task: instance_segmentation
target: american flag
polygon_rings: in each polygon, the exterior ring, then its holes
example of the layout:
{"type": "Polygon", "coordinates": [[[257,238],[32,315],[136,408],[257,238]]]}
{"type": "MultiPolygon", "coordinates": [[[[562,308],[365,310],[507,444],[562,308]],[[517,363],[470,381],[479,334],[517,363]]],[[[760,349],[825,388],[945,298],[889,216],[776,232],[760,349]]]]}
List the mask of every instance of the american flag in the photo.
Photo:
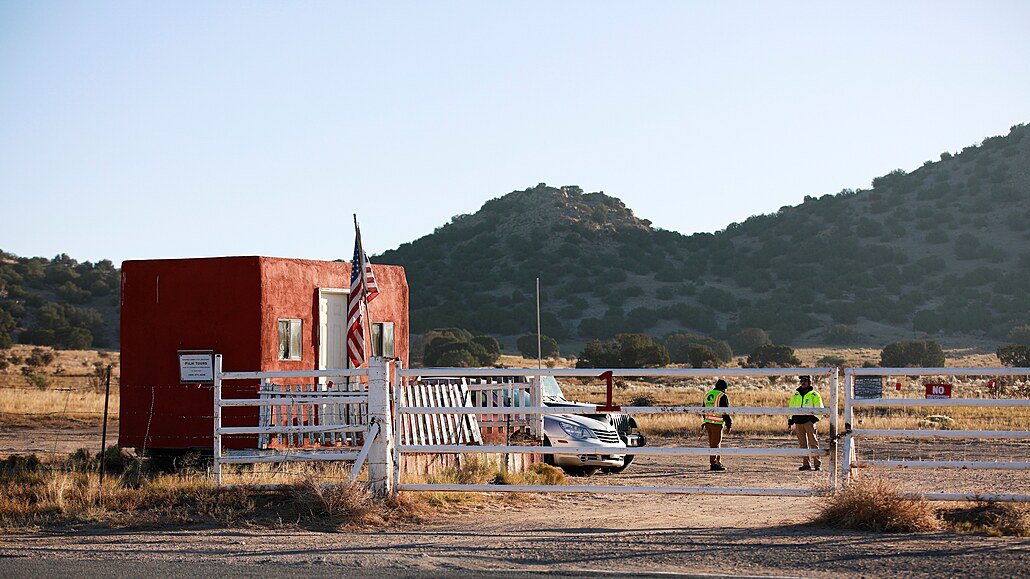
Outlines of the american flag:
{"type": "Polygon", "coordinates": [[[351,367],[357,368],[366,362],[366,354],[364,334],[364,310],[368,303],[378,296],[378,287],[368,258],[362,248],[360,236],[360,230],[356,229],[355,247],[352,263],[351,283],[348,304],[347,354],[351,367]]]}

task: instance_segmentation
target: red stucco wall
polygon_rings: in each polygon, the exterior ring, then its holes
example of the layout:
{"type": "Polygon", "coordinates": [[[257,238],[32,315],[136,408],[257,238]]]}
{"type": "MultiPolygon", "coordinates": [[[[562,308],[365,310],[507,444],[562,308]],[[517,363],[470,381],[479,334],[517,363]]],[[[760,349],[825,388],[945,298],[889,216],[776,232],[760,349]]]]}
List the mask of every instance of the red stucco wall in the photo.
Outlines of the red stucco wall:
{"type": "Polygon", "coordinates": [[[224,356],[226,371],[253,371],[259,367],[261,289],[259,260],[256,256],[202,259],[129,261],[122,263],[121,324],[121,366],[119,446],[143,448],[210,448],[212,440],[212,390],[210,386],[183,385],[179,383],[178,349],[212,349],[224,356]]]}
{"type": "MultiPolygon", "coordinates": [[[[318,341],[319,337],[318,294],[320,289],[348,289],[350,285],[351,262],[326,262],[306,260],[262,257],[261,262],[263,292],[261,312],[261,327],[266,330],[262,333],[261,356],[262,370],[318,369],[318,341]],[[302,361],[278,360],[277,320],[283,318],[298,318],[302,320],[303,350],[302,361]]],[[[373,322],[392,321],[395,325],[395,355],[408,367],[408,289],[403,267],[373,264],[373,271],[381,294],[369,304],[369,313],[373,322]]]]}
{"type": "Polygon", "coordinates": [[[394,321],[395,343],[395,356],[401,360],[404,368],[409,368],[409,293],[404,269],[399,266],[373,265],[373,271],[380,290],[380,297],[372,301],[369,305],[369,314],[373,321],[394,321]]]}
{"type": "MultiPolygon", "coordinates": [[[[211,349],[222,355],[225,371],[266,371],[316,369],[318,365],[318,288],[350,288],[350,263],[261,257],[230,257],[199,259],[131,261],[122,264],[120,446],[143,448],[211,448],[213,403],[211,386],[180,385],[177,351],[183,349],[211,349]],[[282,318],[301,318],[303,331],[302,361],[278,360],[278,320],[282,318]]],[[[403,267],[372,264],[381,295],[369,305],[372,321],[392,321],[395,325],[395,354],[408,367],[408,290],[403,267]]],[[[222,419],[225,426],[257,425],[257,408],[226,408],[222,419]]],[[[254,383],[226,382],[225,397],[254,397],[254,383]]],[[[226,439],[226,448],[253,447],[256,438],[226,439]]]]}

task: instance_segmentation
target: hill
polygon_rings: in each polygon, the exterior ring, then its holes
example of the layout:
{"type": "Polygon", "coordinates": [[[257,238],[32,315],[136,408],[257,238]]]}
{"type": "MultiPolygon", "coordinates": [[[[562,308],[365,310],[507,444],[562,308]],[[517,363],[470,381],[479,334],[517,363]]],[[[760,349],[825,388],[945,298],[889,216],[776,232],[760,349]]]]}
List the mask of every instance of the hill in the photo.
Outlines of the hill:
{"type": "Polygon", "coordinates": [[[1030,322],[1030,170],[1030,128],[1017,124],[1007,136],[991,137],[956,154],[946,153],[909,174],[900,169],[873,180],[871,188],[805,198],[803,203],[733,224],[714,234],[685,235],[653,228],[616,198],[570,186],[552,188],[544,184],[487,201],[475,214],[459,215],[431,234],[371,259],[406,267],[410,284],[412,332],[451,325],[504,338],[535,331],[535,278],[541,277],[543,332],[568,344],[625,332],[642,332],[657,336],[685,330],[725,338],[746,327],[764,328],[779,343],[881,345],[889,340],[922,336],[1003,339],[1011,327],[1030,322]]]}
{"type": "Polygon", "coordinates": [[[52,260],[40,257],[24,258],[0,251],[0,348],[9,346],[13,339],[24,344],[50,345],[61,349],[118,348],[120,271],[108,260],[80,263],[65,254],[58,255],[52,260]]]}
{"type": "MultiPolygon", "coordinates": [[[[764,328],[777,343],[879,347],[895,339],[930,337],[946,343],[1002,342],[1012,327],[1030,323],[1030,170],[1030,128],[1016,124],[1007,135],[988,138],[955,154],[945,153],[908,174],[900,169],[873,180],[871,188],[805,198],[803,203],[733,224],[716,233],[685,235],[652,227],[617,198],[573,186],[553,187],[542,184],[489,200],[475,213],[456,216],[433,233],[372,258],[373,262],[405,266],[409,280],[412,333],[443,327],[459,327],[501,339],[511,352],[516,336],[536,332],[535,280],[540,277],[543,332],[559,341],[566,352],[574,352],[591,338],[608,338],[619,332],[646,333],[656,337],[684,331],[725,339],[746,328],[764,328]]],[[[9,340],[68,348],[117,347],[119,272],[109,260],[80,263],[66,255],[26,258],[0,252],[0,348],[9,340]]]]}

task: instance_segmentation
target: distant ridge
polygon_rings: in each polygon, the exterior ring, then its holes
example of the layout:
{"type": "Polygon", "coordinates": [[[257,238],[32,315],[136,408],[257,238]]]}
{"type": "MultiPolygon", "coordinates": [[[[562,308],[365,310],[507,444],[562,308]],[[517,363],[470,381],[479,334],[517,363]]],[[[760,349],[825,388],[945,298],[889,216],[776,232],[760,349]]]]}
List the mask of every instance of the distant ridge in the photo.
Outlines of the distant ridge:
{"type": "Polygon", "coordinates": [[[909,173],[899,170],[873,180],[872,188],[806,198],[802,204],[736,223],[717,233],[686,236],[653,228],[618,199],[599,193],[585,193],[577,186],[551,187],[544,184],[489,200],[475,214],[459,215],[429,235],[372,258],[376,261],[405,266],[411,288],[413,332],[452,326],[502,337],[535,332],[534,278],[542,278],[544,333],[566,342],[609,337],[618,332],[643,332],[657,336],[682,331],[725,337],[745,327],[763,327],[778,342],[881,345],[889,339],[932,336],[959,336],[1001,340],[1012,326],[1030,322],[1030,143],[1025,125],[1015,125],[1007,136],[989,138],[909,173]]]}
{"type": "MultiPolygon", "coordinates": [[[[600,192],[586,193],[576,186],[553,187],[542,184],[489,200],[475,213],[456,216],[431,234],[371,258],[374,262],[405,266],[410,287],[412,332],[453,326],[502,339],[511,351],[515,336],[536,332],[534,279],[541,278],[543,332],[567,346],[624,332],[642,332],[657,337],[680,331],[726,339],[743,328],[763,328],[776,342],[800,345],[846,345],[879,347],[896,338],[1004,341],[1010,328],[1030,323],[1030,129],[1020,123],[1008,135],[988,138],[955,154],[947,153],[910,173],[898,170],[873,180],[871,188],[813,197],[768,215],[758,215],[714,233],[686,235],[654,228],[618,199],[600,192]]],[[[63,253],[51,259],[21,257],[0,251],[0,348],[10,342],[117,348],[119,272],[108,260],[81,263],[63,253]]]]}

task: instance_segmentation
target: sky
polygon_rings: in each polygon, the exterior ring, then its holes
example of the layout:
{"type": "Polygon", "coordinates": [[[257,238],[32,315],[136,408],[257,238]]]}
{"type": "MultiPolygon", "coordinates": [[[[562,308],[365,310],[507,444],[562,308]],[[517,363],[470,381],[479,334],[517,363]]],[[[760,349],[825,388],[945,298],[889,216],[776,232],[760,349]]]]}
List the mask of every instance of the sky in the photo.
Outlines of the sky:
{"type": "Polygon", "coordinates": [[[429,234],[456,215],[476,212],[488,200],[541,183],[576,186],[614,196],[656,227],[686,234],[719,231],[731,223],[848,188],[868,188],[873,178],[899,168],[909,171],[1030,120],[1030,2],[965,2],[553,1],[113,2],[0,0],[0,249],[23,257],[67,255],[82,261],[247,255],[350,260],[354,241],[353,214],[358,214],[365,250],[372,256],[429,234]]]}

